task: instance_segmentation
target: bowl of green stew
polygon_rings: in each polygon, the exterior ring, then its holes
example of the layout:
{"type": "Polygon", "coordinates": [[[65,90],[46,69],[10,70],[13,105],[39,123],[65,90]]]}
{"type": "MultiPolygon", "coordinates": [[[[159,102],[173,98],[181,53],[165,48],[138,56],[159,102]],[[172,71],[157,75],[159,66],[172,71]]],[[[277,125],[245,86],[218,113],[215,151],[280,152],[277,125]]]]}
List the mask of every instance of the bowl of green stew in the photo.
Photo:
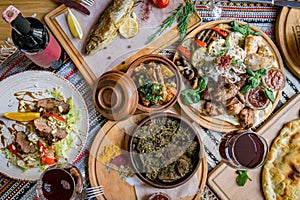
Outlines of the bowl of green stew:
{"type": "Polygon", "coordinates": [[[188,120],[176,114],[165,112],[161,112],[161,113],[150,115],[142,120],[134,129],[129,139],[128,146],[131,164],[138,178],[142,181],[154,187],[167,189],[179,186],[187,182],[197,171],[201,162],[203,153],[201,150],[203,145],[197,131],[195,129],[188,120]]]}

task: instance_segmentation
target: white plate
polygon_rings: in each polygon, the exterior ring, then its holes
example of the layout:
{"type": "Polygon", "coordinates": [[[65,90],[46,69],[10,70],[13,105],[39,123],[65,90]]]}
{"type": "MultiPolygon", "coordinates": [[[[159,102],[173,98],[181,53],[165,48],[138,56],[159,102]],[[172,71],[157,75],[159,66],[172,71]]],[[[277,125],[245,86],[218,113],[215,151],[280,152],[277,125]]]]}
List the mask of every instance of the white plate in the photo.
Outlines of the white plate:
{"type": "MultiPolygon", "coordinates": [[[[68,155],[68,161],[70,162],[74,161],[79,154],[86,141],[89,125],[88,115],[88,111],[85,102],[83,98],[77,89],[67,80],[60,76],[50,72],[42,71],[25,71],[11,76],[7,78],[0,82],[0,120],[3,121],[9,128],[15,121],[8,120],[3,117],[3,112],[15,112],[18,110],[18,106],[19,102],[14,95],[16,92],[25,91],[36,92],[41,91],[45,91],[48,89],[52,90],[56,87],[60,87],[60,91],[64,96],[66,98],[72,97],[75,107],[75,109],[80,111],[80,119],[77,124],[78,136],[74,142],[77,144],[82,143],[81,145],[72,145],[76,148],[71,148],[67,155],[68,155]]],[[[7,159],[4,154],[2,150],[0,153],[0,172],[1,172],[9,177],[16,179],[33,181],[38,180],[41,173],[39,168],[32,168],[24,172],[18,167],[11,165],[12,166],[7,166],[8,159],[7,159]]],[[[50,97],[48,93],[42,96],[45,97],[50,97]]]]}

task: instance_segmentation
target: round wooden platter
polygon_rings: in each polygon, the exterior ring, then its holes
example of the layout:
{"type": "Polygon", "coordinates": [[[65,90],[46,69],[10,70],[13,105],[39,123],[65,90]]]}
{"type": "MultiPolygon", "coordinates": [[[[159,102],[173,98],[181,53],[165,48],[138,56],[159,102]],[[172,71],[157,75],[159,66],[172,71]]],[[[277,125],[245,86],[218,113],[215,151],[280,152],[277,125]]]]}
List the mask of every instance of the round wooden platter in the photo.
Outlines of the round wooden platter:
{"type": "MultiPolygon", "coordinates": [[[[187,105],[182,102],[181,97],[180,99],[179,97],[178,102],[183,111],[193,120],[202,126],[206,128],[214,131],[223,132],[229,132],[235,130],[240,129],[239,127],[232,124],[223,120],[214,118],[209,116],[206,116],[202,114],[197,110],[191,106],[187,105]]],[[[256,27],[250,25],[251,29],[257,32],[260,32],[266,43],[272,51],[277,61],[278,65],[279,68],[284,71],[284,65],[281,57],[279,51],[271,39],[262,31],[256,27]]],[[[215,26],[221,23],[228,23],[234,20],[219,20],[211,22],[210,22],[198,27],[189,33],[184,39],[194,37],[201,31],[215,26]]],[[[263,122],[272,112],[275,108],[281,96],[281,91],[280,91],[275,94],[275,101],[270,110],[265,116],[259,123],[263,122]]],[[[179,58],[180,55],[176,51],[173,61],[174,61],[179,58]]],[[[246,24],[247,23],[241,21],[237,21],[238,23],[242,25],[246,24]]]]}
{"type": "MultiPolygon", "coordinates": [[[[111,199],[133,200],[137,199],[135,192],[135,187],[126,182],[121,180],[117,171],[115,170],[108,171],[103,163],[98,160],[101,152],[106,145],[111,145],[113,144],[119,146],[122,150],[126,151],[127,145],[128,137],[125,132],[125,128],[132,127],[148,115],[143,113],[132,116],[126,120],[115,122],[117,121],[108,121],[100,130],[96,136],[91,147],[90,152],[88,165],[89,177],[91,185],[92,186],[102,185],[104,188],[104,195],[96,198],[100,200],[111,199]]],[[[205,151],[202,144],[202,160],[199,168],[196,174],[198,176],[199,184],[199,192],[195,195],[180,199],[182,200],[201,199],[201,195],[204,189],[206,183],[208,170],[207,163],[205,155],[205,151]]]]}
{"type": "Polygon", "coordinates": [[[300,54],[300,26],[299,28],[300,20],[300,9],[296,8],[293,8],[283,7],[277,19],[276,24],[276,40],[278,44],[286,64],[289,69],[299,78],[300,78],[300,58],[299,60],[300,54]]]}

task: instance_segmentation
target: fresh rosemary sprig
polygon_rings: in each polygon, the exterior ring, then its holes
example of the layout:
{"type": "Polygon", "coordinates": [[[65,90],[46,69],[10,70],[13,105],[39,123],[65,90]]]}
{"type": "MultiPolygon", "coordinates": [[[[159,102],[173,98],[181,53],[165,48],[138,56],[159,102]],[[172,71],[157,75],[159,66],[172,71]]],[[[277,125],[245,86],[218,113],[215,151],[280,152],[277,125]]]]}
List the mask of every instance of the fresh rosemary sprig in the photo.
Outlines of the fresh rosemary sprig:
{"type": "Polygon", "coordinates": [[[148,41],[147,44],[151,42],[161,34],[168,28],[178,19],[178,28],[180,35],[180,40],[181,38],[182,40],[186,33],[188,24],[189,23],[190,15],[194,12],[196,12],[194,5],[191,1],[187,1],[185,5],[183,4],[181,4],[178,8],[173,11],[171,16],[164,20],[158,31],[151,36],[148,41]]]}
{"type": "Polygon", "coordinates": [[[180,35],[180,40],[181,40],[185,37],[187,30],[188,25],[190,17],[192,13],[196,12],[195,8],[193,3],[189,2],[188,1],[186,5],[183,9],[182,15],[179,16],[178,23],[178,28],[180,35]]]}

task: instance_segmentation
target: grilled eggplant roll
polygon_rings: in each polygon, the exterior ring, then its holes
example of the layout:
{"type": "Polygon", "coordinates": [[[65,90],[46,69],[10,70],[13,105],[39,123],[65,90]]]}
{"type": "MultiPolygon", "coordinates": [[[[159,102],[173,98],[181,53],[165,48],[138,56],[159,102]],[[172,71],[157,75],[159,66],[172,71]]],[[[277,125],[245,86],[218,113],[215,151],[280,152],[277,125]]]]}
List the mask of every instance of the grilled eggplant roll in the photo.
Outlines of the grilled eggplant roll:
{"type": "Polygon", "coordinates": [[[94,24],[87,37],[85,46],[85,50],[84,50],[86,54],[93,54],[110,45],[114,40],[118,33],[118,30],[123,21],[124,18],[129,16],[133,9],[134,4],[134,0],[113,0],[100,16],[96,23],[94,24]]]}

